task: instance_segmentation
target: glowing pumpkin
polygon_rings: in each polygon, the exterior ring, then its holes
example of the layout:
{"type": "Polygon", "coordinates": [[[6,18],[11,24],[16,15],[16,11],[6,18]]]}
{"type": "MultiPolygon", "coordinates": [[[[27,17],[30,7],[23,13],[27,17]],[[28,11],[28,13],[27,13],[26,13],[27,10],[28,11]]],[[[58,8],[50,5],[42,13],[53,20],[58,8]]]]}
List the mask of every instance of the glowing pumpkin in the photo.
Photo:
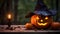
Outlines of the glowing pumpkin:
{"type": "Polygon", "coordinates": [[[52,17],[46,16],[34,15],[31,17],[31,25],[32,23],[35,27],[45,29],[43,28],[48,28],[52,22],[52,20],[53,22],[52,17]]]}

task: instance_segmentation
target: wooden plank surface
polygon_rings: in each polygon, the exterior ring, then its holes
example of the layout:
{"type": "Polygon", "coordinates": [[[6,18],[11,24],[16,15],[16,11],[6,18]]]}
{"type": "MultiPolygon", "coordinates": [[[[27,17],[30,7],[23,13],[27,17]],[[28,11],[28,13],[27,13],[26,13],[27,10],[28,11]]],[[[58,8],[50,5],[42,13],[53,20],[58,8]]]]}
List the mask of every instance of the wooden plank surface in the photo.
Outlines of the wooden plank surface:
{"type": "Polygon", "coordinates": [[[25,26],[24,28],[25,25],[12,25],[10,26],[14,28],[16,29],[12,30],[7,29],[6,31],[7,25],[0,25],[0,32],[60,32],[60,30],[35,30],[37,31],[33,30],[26,30],[25,26]],[[15,27],[16,27],[17,28],[15,28],[15,27]],[[18,28],[19,27],[21,28],[18,28]]]}

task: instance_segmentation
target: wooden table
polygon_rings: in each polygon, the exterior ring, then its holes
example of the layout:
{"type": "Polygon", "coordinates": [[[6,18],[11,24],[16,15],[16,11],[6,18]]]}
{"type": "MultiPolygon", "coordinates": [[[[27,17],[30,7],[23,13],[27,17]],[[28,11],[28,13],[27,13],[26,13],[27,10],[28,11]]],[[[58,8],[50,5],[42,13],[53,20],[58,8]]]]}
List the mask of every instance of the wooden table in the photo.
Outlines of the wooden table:
{"type": "Polygon", "coordinates": [[[31,32],[36,34],[39,33],[39,34],[42,33],[42,34],[45,34],[45,33],[50,33],[50,34],[53,33],[56,34],[56,32],[60,32],[60,30],[36,30],[36,31],[35,30],[26,30],[26,28],[24,26],[26,25],[11,25],[11,27],[15,28],[14,30],[6,30],[7,25],[0,25],[0,33],[14,33],[17,34],[17,33],[21,33],[21,34],[24,33],[24,34],[30,34],[28,32],[32,33],[31,32]],[[50,32],[52,32],[50,33],[50,32]],[[19,27],[20,27],[20,28],[19,27]]]}

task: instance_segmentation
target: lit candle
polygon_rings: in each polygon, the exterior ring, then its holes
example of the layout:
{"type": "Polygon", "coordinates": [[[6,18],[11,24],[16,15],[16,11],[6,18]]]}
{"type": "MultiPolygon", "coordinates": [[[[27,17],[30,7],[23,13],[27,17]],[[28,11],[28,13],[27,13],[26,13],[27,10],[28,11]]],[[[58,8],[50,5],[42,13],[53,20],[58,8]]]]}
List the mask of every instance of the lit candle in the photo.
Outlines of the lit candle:
{"type": "Polygon", "coordinates": [[[8,19],[11,19],[11,14],[8,14],[8,19]]]}

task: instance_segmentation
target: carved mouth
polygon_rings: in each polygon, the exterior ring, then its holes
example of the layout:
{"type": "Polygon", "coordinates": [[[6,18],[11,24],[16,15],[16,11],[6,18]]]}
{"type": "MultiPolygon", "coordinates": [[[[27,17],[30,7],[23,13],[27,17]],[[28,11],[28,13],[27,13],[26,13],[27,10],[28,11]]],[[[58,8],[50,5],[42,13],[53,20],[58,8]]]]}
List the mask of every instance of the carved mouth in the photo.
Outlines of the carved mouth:
{"type": "Polygon", "coordinates": [[[48,24],[46,23],[39,23],[38,21],[38,25],[41,26],[46,26],[48,24]]]}

